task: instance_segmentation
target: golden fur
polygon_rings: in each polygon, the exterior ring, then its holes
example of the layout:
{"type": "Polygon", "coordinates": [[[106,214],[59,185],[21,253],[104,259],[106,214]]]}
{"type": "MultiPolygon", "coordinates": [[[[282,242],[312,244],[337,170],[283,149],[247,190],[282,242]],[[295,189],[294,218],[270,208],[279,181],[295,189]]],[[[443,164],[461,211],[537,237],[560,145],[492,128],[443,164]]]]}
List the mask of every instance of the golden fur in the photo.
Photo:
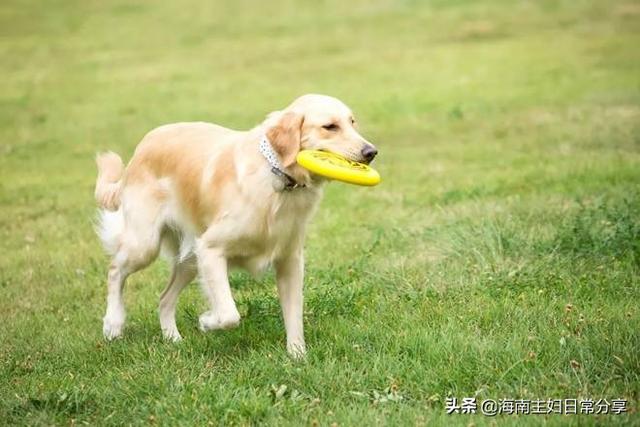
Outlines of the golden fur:
{"type": "Polygon", "coordinates": [[[287,346],[290,353],[299,356],[305,352],[302,322],[303,245],[306,225],[321,197],[325,180],[308,172],[294,161],[300,149],[319,149],[335,152],[356,161],[370,161],[372,156],[362,157],[367,150],[375,156],[375,148],[357,133],[351,111],[337,99],[320,95],[304,95],[282,111],[271,113],[263,123],[248,131],[236,131],[208,123],[179,123],[162,126],[149,132],[139,144],[126,168],[117,154],[110,152],[97,156],[98,172],[95,195],[101,210],[102,220],[99,233],[112,258],[109,270],[107,312],[104,319],[103,331],[108,340],[120,336],[124,325],[123,284],[129,275],[145,267],[157,257],[161,247],[172,262],[174,272],[160,300],[160,321],[165,338],[176,340],[181,339],[175,324],[175,307],[180,290],[199,273],[203,290],[211,308],[200,317],[200,329],[205,330],[233,327],[241,320],[232,297],[227,275],[228,268],[236,266],[259,272],[271,263],[275,264],[279,292],[287,334],[287,346]],[[286,192],[283,180],[271,172],[271,168],[257,148],[260,140],[265,134],[288,175],[305,187],[286,192]]]}

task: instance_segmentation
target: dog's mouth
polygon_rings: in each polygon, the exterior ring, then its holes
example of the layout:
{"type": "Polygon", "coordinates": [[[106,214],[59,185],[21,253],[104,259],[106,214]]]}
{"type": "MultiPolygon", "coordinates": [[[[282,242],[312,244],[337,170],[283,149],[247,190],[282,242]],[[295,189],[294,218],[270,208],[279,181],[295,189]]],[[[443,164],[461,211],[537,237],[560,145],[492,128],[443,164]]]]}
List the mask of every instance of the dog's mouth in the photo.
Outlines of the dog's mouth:
{"type": "Polygon", "coordinates": [[[357,162],[362,163],[368,165],[375,159],[362,159],[357,162]]]}
{"type": "Polygon", "coordinates": [[[368,165],[372,162],[373,159],[366,159],[360,156],[356,158],[351,157],[351,156],[340,153],[334,152],[330,150],[324,149],[319,149],[316,151],[319,151],[335,155],[343,158],[349,161],[349,162],[360,163],[368,165]]]}

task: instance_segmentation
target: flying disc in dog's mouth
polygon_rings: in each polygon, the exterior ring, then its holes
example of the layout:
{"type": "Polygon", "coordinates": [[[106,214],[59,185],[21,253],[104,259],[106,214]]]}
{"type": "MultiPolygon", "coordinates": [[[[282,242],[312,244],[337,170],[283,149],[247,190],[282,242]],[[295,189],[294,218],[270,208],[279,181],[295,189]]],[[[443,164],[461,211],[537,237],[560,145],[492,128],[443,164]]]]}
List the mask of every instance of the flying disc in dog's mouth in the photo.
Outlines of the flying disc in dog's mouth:
{"type": "Polygon", "coordinates": [[[331,179],[353,184],[365,186],[375,186],[381,181],[380,176],[378,172],[366,164],[353,161],[337,154],[325,151],[311,150],[303,150],[298,153],[296,160],[298,164],[310,171],[318,175],[331,179]]]}

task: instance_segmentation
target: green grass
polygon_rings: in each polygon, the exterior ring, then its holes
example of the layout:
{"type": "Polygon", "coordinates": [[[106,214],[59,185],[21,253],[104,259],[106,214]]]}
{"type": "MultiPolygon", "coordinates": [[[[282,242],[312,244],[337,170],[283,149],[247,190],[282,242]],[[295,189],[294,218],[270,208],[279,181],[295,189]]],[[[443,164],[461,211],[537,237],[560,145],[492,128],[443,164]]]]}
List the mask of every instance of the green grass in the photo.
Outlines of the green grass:
{"type": "Polygon", "coordinates": [[[447,1],[199,2],[132,2],[120,1],[3,1],[0,15],[0,425],[268,424],[275,425],[490,425],[496,421],[516,425],[640,424],[640,115],[640,3],[636,1],[447,1]],[[332,183],[308,234],[305,322],[309,355],[301,364],[288,359],[272,274],[260,281],[234,273],[232,284],[243,321],[237,330],[202,335],[195,326],[204,305],[196,285],[184,292],[178,311],[178,326],[186,340],[176,345],[162,342],[155,307],[168,273],[162,262],[130,279],[125,292],[129,320],[123,339],[107,345],[101,337],[107,259],[92,231],[94,152],[109,148],[129,157],[143,133],[160,124],[184,120],[207,120],[239,128],[250,128],[271,111],[310,91],[338,96],[354,109],[365,135],[381,148],[377,166],[384,182],[373,190],[332,183]],[[632,413],[619,416],[445,416],[445,398],[473,396],[480,398],[626,398],[632,413]]]}

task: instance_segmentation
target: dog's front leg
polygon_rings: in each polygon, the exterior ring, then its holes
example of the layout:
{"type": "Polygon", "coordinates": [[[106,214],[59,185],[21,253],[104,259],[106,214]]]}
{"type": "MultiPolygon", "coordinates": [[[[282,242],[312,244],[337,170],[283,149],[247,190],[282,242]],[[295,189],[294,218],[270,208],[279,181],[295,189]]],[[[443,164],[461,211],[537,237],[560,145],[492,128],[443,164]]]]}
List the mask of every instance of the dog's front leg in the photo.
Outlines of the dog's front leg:
{"type": "Polygon", "coordinates": [[[202,314],[199,319],[199,326],[202,331],[233,328],[239,324],[240,316],[232,296],[228,279],[227,264],[227,260],[220,249],[209,247],[204,242],[200,242],[197,246],[196,251],[199,272],[201,277],[200,280],[203,292],[208,301],[210,306],[210,310],[202,314]]]}
{"type": "Polygon", "coordinates": [[[287,343],[287,349],[290,355],[295,358],[300,358],[304,356],[306,350],[305,345],[303,327],[303,294],[304,260],[303,251],[300,247],[275,262],[277,284],[279,297],[282,309],[286,333],[287,343]]]}

